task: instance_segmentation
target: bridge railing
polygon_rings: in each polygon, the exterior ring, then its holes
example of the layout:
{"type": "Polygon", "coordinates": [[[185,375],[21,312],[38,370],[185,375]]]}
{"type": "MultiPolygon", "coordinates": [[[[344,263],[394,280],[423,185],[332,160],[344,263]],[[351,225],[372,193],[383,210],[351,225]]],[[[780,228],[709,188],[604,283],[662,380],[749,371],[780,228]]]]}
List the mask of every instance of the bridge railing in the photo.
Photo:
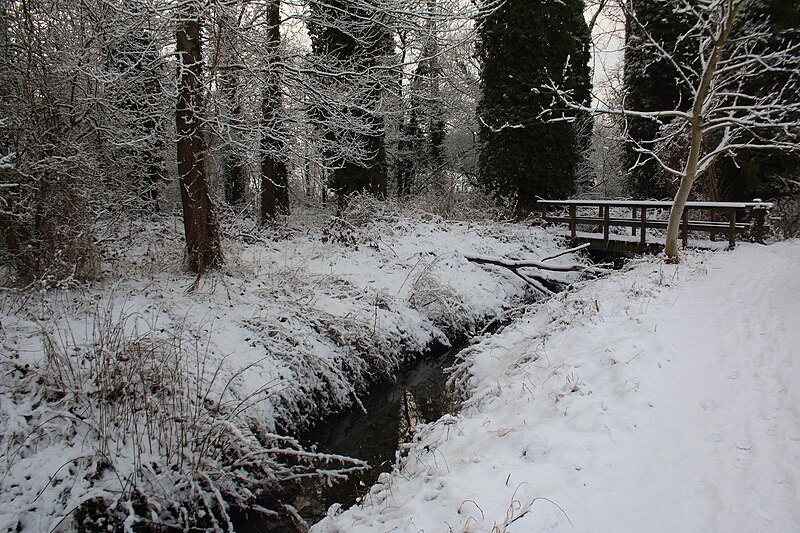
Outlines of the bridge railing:
{"type": "MultiPolygon", "coordinates": [[[[620,232],[613,232],[612,228],[624,228],[630,231],[630,236],[638,236],[638,247],[642,250],[655,243],[647,243],[649,229],[665,230],[667,226],[666,214],[672,206],[672,202],[663,201],[607,200],[552,200],[540,199],[537,203],[542,213],[542,220],[546,222],[567,224],[572,238],[578,238],[579,228],[589,226],[594,229],[593,233],[602,233],[602,241],[608,250],[608,243],[620,232]]],[[[753,241],[762,242],[767,232],[768,212],[772,204],[758,201],[750,202],[687,202],[682,218],[680,238],[686,246],[691,233],[702,232],[713,242],[721,235],[726,236],[730,248],[734,246],[739,235],[745,234],[753,241]]]]}

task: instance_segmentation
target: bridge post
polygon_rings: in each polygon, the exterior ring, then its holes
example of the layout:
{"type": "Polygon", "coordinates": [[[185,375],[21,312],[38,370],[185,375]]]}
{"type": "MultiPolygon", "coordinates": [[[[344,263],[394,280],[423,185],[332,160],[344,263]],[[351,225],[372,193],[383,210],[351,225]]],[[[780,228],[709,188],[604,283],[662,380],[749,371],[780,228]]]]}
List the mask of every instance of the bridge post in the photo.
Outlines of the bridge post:
{"type": "Polygon", "coordinates": [[[647,207],[641,206],[641,214],[640,237],[640,244],[643,253],[645,251],[646,241],[647,215],[646,217],[647,207]]]}
{"type": "Polygon", "coordinates": [[[684,249],[687,247],[688,241],[688,227],[689,209],[686,207],[684,207],[682,215],[682,241],[684,249]]]}
{"type": "Polygon", "coordinates": [[[569,211],[570,219],[569,223],[571,238],[574,239],[576,238],[576,213],[577,209],[575,205],[573,204],[569,206],[569,211]]]}
{"type": "Polygon", "coordinates": [[[760,243],[764,243],[768,208],[764,205],[758,205],[753,207],[752,211],[754,220],[753,237],[754,242],[760,243]]]}

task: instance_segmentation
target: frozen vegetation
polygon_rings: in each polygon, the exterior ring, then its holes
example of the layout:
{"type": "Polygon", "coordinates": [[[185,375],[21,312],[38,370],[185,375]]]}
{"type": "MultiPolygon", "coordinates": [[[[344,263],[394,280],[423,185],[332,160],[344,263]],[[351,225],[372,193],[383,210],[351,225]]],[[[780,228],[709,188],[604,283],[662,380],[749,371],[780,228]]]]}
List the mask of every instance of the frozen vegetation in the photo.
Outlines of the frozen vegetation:
{"type": "MultiPolygon", "coordinates": [[[[388,379],[402,365],[432,347],[447,344],[456,337],[478,333],[486,323],[534,296],[529,287],[510,273],[469,263],[464,255],[485,255],[516,259],[539,259],[563,249],[552,235],[527,225],[443,221],[431,215],[402,215],[378,203],[363,202],[350,210],[347,223],[309,214],[294,216],[287,226],[266,237],[248,220],[226,221],[226,267],[196,280],[183,271],[182,230],[178,219],[167,217],[127,223],[103,243],[102,278],[93,285],[3,292],[0,301],[2,356],[0,360],[0,530],[45,531],[106,526],[106,506],[119,524],[142,527],[149,523],[227,529],[223,506],[254,501],[254,492],[303,475],[341,476],[361,463],[308,451],[286,436],[335,411],[349,407],[375,381],[388,379]]],[[[561,280],[576,279],[574,274],[558,274],[561,280]]]]}

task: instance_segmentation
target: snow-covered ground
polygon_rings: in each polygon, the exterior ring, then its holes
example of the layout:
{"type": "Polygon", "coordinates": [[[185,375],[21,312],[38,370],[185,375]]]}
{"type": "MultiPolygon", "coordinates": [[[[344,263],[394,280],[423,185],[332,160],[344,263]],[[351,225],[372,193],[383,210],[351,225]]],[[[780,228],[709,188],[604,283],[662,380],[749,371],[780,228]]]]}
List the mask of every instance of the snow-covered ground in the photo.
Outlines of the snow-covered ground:
{"type": "Polygon", "coordinates": [[[790,241],[766,246],[743,244],[731,252],[687,253],[682,264],[675,267],[650,258],[603,279],[590,282],[535,307],[500,334],[483,339],[465,350],[453,379],[466,385],[470,394],[461,413],[422,427],[394,472],[372,488],[361,505],[337,515],[335,509],[312,530],[318,533],[490,531],[639,532],[800,532],[800,252],[800,241],[790,241]]]}
{"type": "Polygon", "coordinates": [[[347,223],[297,218],[277,233],[266,236],[245,221],[226,223],[226,268],[202,278],[192,292],[193,278],[182,270],[182,229],[178,218],[126,222],[101,241],[103,279],[88,287],[2,292],[0,300],[0,530],[44,531],[103,526],[101,499],[127,524],[161,520],[180,528],[207,511],[219,510],[221,494],[246,501],[262,481],[295,475],[322,460],[273,432],[299,429],[330,411],[348,406],[373,381],[390,376],[407,360],[456,334],[474,334],[482,324],[522,301],[530,289],[510,273],[467,262],[465,254],[536,260],[564,249],[558,238],[532,226],[443,221],[428,215],[404,216],[378,204],[362,207],[347,223]]]}

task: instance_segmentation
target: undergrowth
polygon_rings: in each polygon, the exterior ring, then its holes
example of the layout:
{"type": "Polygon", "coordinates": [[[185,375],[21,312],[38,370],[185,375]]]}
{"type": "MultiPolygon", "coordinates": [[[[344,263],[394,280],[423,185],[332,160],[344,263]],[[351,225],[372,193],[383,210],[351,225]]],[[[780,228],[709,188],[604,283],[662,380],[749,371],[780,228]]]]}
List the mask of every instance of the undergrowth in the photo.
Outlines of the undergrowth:
{"type": "MultiPolygon", "coordinates": [[[[248,368],[242,368],[223,379],[222,363],[210,358],[203,338],[189,332],[180,324],[168,330],[138,314],[129,314],[108,304],[95,310],[93,323],[87,333],[43,324],[39,332],[44,355],[37,364],[21,364],[18,352],[1,356],[2,386],[19,408],[6,412],[1,488],[12,493],[23,489],[12,480],[37,478],[37,452],[50,446],[62,452],[62,464],[47,480],[38,496],[63,510],[45,530],[76,529],[82,531],[137,531],[160,530],[230,531],[229,512],[232,507],[246,507],[269,515],[276,512],[256,505],[258,493],[275,489],[280,482],[316,474],[336,479],[364,466],[358,461],[307,451],[294,439],[267,431],[245,415],[248,409],[268,396],[275,383],[270,383],[240,398],[230,384],[248,368]]],[[[27,511],[34,511],[43,503],[35,501],[17,519],[16,529],[28,529],[27,511]]]]}

